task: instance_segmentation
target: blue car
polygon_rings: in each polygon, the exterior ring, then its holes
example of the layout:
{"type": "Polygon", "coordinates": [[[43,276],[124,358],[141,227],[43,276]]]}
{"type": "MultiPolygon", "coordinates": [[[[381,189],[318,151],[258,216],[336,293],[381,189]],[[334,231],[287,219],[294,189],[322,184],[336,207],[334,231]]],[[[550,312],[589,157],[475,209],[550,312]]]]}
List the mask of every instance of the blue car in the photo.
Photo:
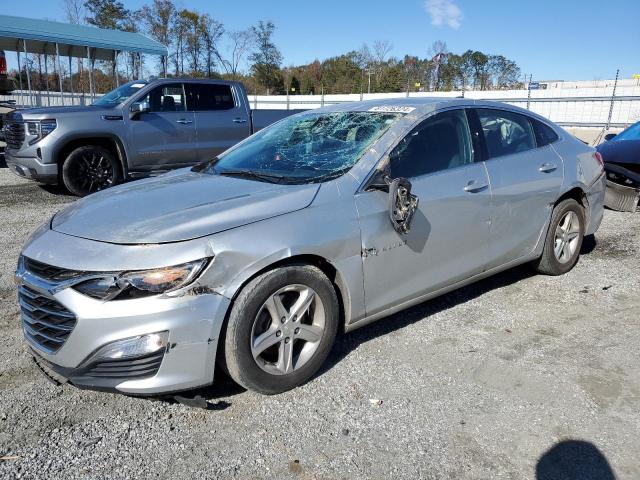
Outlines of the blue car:
{"type": "Polygon", "coordinates": [[[607,177],[607,189],[605,197],[605,205],[613,210],[636,212],[640,195],[640,121],[616,135],[612,134],[605,136],[605,142],[596,147],[602,157],[607,177]]]}

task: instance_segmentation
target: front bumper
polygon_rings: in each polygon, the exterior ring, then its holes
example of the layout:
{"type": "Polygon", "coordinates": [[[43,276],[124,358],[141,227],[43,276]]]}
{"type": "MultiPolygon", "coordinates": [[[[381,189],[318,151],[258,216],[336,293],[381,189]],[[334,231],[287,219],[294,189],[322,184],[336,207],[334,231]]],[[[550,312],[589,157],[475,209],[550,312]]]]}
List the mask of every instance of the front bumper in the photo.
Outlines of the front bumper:
{"type": "MultiPolygon", "coordinates": [[[[49,377],[62,378],[81,388],[116,391],[130,394],[145,395],[161,394],[194,388],[210,384],[213,380],[217,345],[220,329],[230,301],[221,295],[210,293],[201,294],[187,293],[175,297],[159,296],[138,299],[107,302],[90,298],[70,288],[57,291],[40,278],[24,274],[18,277],[18,282],[32,291],[37,291],[75,315],[75,325],[61,347],[53,352],[37,342],[29,332],[29,325],[24,318],[29,312],[22,309],[25,337],[33,352],[37,364],[49,377]],[[129,337],[154,333],[161,331],[169,331],[168,347],[156,354],[106,366],[115,374],[106,376],[96,374],[95,365],[86,361],[95,351],[106,344],[129,337]],[[148,375],[141,378],[137,374],[134,379],[126,373],[132,369],[140,369],[142,364],[148,375]]],[[[101,373],[106,370],[102,364],[101,373]]]]}
{"type": "Polygon", "coordinates": [[[58,165],[55,163],[44,164],[38,157],[28,156],[17,156],[15,151],[8,149],[5,152],[5,160],[10,170],[18,176],[47,184],[57,184],[58,180],[58,165]]]}

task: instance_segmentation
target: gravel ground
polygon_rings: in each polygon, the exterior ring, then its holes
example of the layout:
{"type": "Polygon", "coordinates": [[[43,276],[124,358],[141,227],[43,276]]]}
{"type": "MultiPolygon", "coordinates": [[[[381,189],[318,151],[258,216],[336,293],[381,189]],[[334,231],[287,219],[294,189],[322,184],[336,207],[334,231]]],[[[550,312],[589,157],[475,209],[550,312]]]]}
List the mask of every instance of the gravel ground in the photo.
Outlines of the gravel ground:
{"type": "Polygon", "coordinates": [[[563,277],[536,276],[526,267],[518,268],[402,312],[338,339],[326,369],[306,386],[271,398],[243,391],[224,378],[200,394],[207,400],[208,410],[193,408],[171,401],[143,399],[53,386],[34,368],[23,343],[12,275],[18,253],[29,232],[73,198],[11,176],[6,168],[0,168],[0,241],[3,247],[0,259],[0,327],[4,340],[0,345],[0,478],[343,478],[614,479],[640,479],[640,273],[640,215],[607,212],[595,242],[587,242],[578,266],[563,277]]]}

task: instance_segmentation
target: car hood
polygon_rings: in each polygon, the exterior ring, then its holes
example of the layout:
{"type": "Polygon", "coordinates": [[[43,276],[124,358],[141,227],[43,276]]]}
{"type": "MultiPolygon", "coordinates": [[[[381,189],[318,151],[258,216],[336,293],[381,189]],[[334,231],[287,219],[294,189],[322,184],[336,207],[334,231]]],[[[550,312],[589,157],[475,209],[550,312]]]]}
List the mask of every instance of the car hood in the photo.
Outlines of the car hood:
{"type": "Polygon", "coordinates": [[[72,116],[76,117],[80,114],[87,114],[93,116],[97,114],[104,114],[121,115],[121,113],[118,109],[98,107],[96,106],[63,106],[61,107],[48,107],[24,109],[16,112],[16,115],[20,115],[24,120],[35,120],[49,118],[59,118],[67,116],[72,116]]]}
{"type": "Polygon", "coordinates": [[[601,154],[605,163],[634,164],[640,164],[640,140],[612,140],[601,144],[596,147],[601,154]]]}
{"type": "Polygon", "coordinates": [[[320,184],[298,185],[280,185],[225,176],[212,175],[183,170],[179,170],[156,178],[141,180],[102,191],[79,200],[54,216],[51,223],[52,230],[66,234],[98,241],[121,244],[143,244],[177,242],[201,237],[305,208],[312,203],[320,184]]]}

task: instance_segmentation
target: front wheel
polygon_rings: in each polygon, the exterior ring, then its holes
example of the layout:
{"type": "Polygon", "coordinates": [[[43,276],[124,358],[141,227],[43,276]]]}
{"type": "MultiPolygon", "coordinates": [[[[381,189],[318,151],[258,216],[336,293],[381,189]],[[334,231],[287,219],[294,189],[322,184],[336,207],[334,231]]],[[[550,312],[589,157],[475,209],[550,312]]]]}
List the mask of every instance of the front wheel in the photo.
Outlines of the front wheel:
{"type": "Polygon", "coordinates": [[[121,169],[118,161],[110,151],[102,147],[89,145],[77,148],[70,153],[64,161],[62,168],[62,181],[65,187],[73,194],[79,196],[84,196],[112,186],[118,183],[121,177],[121,169]]]}
{"type": "Polygon", "coordinates": [[[584,236],[585,220],[584,208],[574,199],[565,199],[554,208],[546,238],[542,255],[534,265],[538,272],[549,275],[561,275],[572,269],[578,260],[584,236]]]}
{"type": "Polygon", "coordinates": [[[280,393],[302,384],[311,378],[322,365],[329,353],[334,342],[339,321],[339,309],[336,293],[330,281],[318,268],[306,265],[277,268],[256,278],[244,288],[234,303],[229,318],[224,345],[224,359],[229,375],[239,384],[245,388],[266,394],[280,393]]]}

